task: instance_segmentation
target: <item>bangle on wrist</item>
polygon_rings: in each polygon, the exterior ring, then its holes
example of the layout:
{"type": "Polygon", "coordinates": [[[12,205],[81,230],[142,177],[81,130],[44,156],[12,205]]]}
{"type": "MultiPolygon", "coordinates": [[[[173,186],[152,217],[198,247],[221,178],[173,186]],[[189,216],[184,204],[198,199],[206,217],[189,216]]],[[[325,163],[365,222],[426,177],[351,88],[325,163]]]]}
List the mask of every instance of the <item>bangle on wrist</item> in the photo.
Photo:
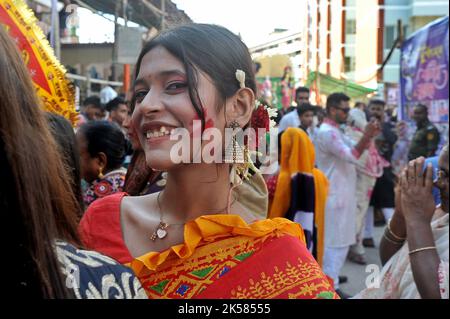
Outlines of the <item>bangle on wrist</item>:
{"type": "Polygon", "coordinates": [[[387,224],[387,229],[390,235],[397,240],[402,241],[406,240],[406,237],[401,237],[395,234],[392,230],[390,226],[391,220],[393,219],[390,219],[387,224]]]}
{"type": "Polygon", "coordinates": [[[409,253],[409,255],[411,255],[418,252],[429,250],[437,250],[435,246],[428,246],[430,247],[417,248],[419,249],[411,250],[409,253]]]}
{"type": "Polygon", "coordinates": [[[400,241],[394,240],[388,237],[386,233],[386,230],[385,233],[383,235],[384,238],[389,242],[395,245],[403,245],[404,241],[405,240],[400,241]]]}

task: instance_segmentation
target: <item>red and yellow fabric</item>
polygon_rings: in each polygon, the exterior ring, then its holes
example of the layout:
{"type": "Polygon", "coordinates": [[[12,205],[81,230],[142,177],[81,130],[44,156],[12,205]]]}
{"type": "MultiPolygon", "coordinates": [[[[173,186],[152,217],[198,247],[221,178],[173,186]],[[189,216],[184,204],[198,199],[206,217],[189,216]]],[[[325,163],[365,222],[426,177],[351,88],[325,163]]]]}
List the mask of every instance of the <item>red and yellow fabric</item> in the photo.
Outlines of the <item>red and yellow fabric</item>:
{"type": "Polygon", "coordinates": [[[325,232],[324,234],[325,224],[325,210],[328,191],[329,186],[329,182],[326,176],[323,172],[314,167],[313,172],[315,188],[315,218],[314,218],[317,229],[317,254],[316,259],[321,267],[323,262],[324,246],[324,240],[325,232]]]}
{"type": "Polygon", "coordinates": [[[185,242],[160,253],[152,252],[135,259],[129,265],[138,277],[150,298],[164,298],[189,299],[193,298],[260,299],[285,298],[327,298],[334,299],[338,298],[329,281],[305,246],[303,231],[299,225],[283,218],[259,221],[249,225],[237,215],[206,215],[186,224],[184,232],[185,242]]]}
{"type": "Polygon", "coordinates": [[[75,104],[74,89],[70,82],[65,78],[65,70],[54,55],[52,50],[45,36],[40,28],[37,24],[37,20],[32,12],[23,0],[0,0],[0,23],[7,31],[17,44],[35,86],[37,95],[41,98],[43,108],[47,111],[61,115],[68,119],[72,124],[76,124],[77,113],[75,109],[75,104]]]}

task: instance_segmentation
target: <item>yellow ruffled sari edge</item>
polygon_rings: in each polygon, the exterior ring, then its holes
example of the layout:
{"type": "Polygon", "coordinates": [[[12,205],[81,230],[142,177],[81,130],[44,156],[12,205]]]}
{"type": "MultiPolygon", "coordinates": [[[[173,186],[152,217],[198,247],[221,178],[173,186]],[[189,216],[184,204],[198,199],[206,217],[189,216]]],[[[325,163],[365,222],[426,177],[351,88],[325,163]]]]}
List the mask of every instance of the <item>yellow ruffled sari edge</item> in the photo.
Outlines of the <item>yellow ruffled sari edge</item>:
{"type": "Polygon", "coordinates": [[[187,223],[184,229],[184,243],[173,246],[161,252],[150,252],[136,258],[127,265],[139,276],[145,271],[149,270],[154,271],[170,257],[175,256],[181,259],[186,259],[192,256],[197,248],[220,239],[242,236],[255,238],[260,238],[269,235],[279,236],[284,235],[290,235],[296,237],[305,244],[305,237],[302,227],[298,224],[284,218],[276,218],[257,221],[251,224],[247,224],[239,215],[205,215],[187,223]]]}

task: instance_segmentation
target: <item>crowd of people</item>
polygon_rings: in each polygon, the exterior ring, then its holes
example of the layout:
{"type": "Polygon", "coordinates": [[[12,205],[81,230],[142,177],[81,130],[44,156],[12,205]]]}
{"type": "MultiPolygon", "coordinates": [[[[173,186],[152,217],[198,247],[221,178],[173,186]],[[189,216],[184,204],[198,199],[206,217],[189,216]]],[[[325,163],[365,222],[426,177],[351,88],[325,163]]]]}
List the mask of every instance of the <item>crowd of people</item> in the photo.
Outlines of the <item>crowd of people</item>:
{"type": "MultiPolygon", "coordinates": [[[[366,264],[364,246],[379,245],[383,267],[378,286],[369,286],[354,298],[448,298],[448,208],[449,202],[448,145],[440,146],[439,132],[428,119],[426,105],[416,105],[413,115],[417,128],[411,139],[407,124],[386,115],[385,104],[381,99],[354,103],[344,92],[328,95],[325,107],[310,105],[310,89],[303,87],[295,89],[295,106],[285,100],[276,120],[278,136],[269,135],[270,114],[274,113],[270,105],[261,105],[254,64],[248,49],[239,37],[222,27],[204,24],[190,24],[163,31],[144,46],[137,60],[131,90],[120,95],[108,86],[100,96],[90,96],[84,99],[75,129],[65,118],[41,110],[28,72],[12,39],[0,28],[0,115],[0,175],[5,182],[0,184],[0,206],[19,238],[7,248],[20,253],[13,274],[7,277],[15,292],[38,298],[244,298],[269,299],[274,298],[331,299],[350,298],[340,288],[339,283],[353,278],[343,278],[340,273],[346,259],[362,265],[366,264]],[[264,176],[250,157],[252,145],[251,138],[238,139],[239,131],[251,128],[265,130],[268,143],[278,143],[277,172],[264,176]],[[188,162],[173,161],[174,148],[179,151],[175,133],[185,130],[188,142],[188,162]],[[380,211],[387,227],[380,243],[373,243],[374,217],[380,211]],[[198,149],[223,160],[212,162],[195,160],[198,149]],[[220,134],[220,138],[204,137],[212,130],[220,134]],[[198,133],[203,137],[197,149],[195,137],[198,133]],[[228,130],[233,131],[231,139],[225,138],[228,130]]],[[[285,69],[283,90],[290,90],[290,69],[285,69]]]]}
{"type": "MultiPolygon", "coordinates": [[[[325,274],[333,279],[334,288],[342,298],[351,297],[339,289],[339,283],[349,280],[346,276],[339,276],[346,259],[361,265],[367,265],[364,247],[376,247],[373,235],[374,226],[378,223],[374,220],[375,212],[389,231],[380,244],[380,254],[383,265],[403,246],[407,237],[403,218],[403,229],[392,236],[391,221],[397,217],[404,206],[416,211],[409,203],[401,201],[402,194],[409,194],[406,180],[404,186],[400,186],[406,174],[404,170],[415,165],[418,174],[420,167],[420,181],[425,187],[428,179],[429,184],[426,191],[417,194],[418,207],[422,208],[425,201],[437,207],[435,217],[431,212],[429,218],[438,219],[442,209],[440,197],[448,198],[448,194],[441,178],[445,179],[447,171],[439,167],[439,159],[442,167],[447,165],[448,145],[439,146],[441,139],[438,129],[429,121],[426,105],[419,104],[413,109],[412,118],[415,123],[416,130],[412,131],[412,125],[388,115],[385,102],[379,99],[371,99],[368,104],[358,101],[350,108],[351,98],[342,93],[333,93],[327,97],[324,117],[323,108],[309,104],[309,88],[299,87],[296,91],[296,107],[288,107],[281,111],[285,114],[279,119],[280,136],[294,128],[300,128],[314,146],[316,159],[315,166],[325,174],[329,183],[325,212],[324,236],[317,236],[316,240],[324,246],[322,266],[325,274]],[[392,238],[397,239],[396,244],[400,246],[386,258],[386,243],[392,238]],[[422,172],[430,165],[429,176],[422,172]],[[439,178],[438,171],[442,174],[439,178]]],[[[392,275],[394,265],[388,265],[392,269],[384,268],[383,276],[383,289],[368,289],[357,295],[363,298],[412,298],[431,296],[430,291],[421,293],[418,286],[401,291],[400,280],[396,281],[386,277],[392,275]]],[[[441,284],[446,282],[447,252],[431,245],[427,249],[436,250],[440,253],[441,261],[429,269],[439,269],[438,276],[433,272],[434,279],[439,278],[441,284]]],[[[267,178],[269,193],[276,193],[277,183],[282,179],[276,175],[267,178]]],[[[297,190],[296,194],[290,194],[292,201],[301,202],[306,194],[304,190],[297,190]]],[[[408,255],[403,255],[402,267],[408,266],[409,275],[417,276],[404,259],[408,255]]],[[[446,287],[434,285],[434,293],[449,291],[446,287]]],[[[316,211],[315,217],[317,229],[322,222],[322,218],[316,211]]],[[[421,229],[418,233],[411,224],[410,232],[422,237],[421,229]]],[[[287,209],[284,216],[291,219],[292,209],[287,209]]],[[[404,284],[412,285],[415,283],[412,276],[404,284]]],[[[306,156],[304,152],[293,155],[297,158],[306,156]]],[[[424,265],[428,256],[424,256],[420,267],[424,265]]],[[[403,268],[401,272],[394,275],[405,275],[403,268]]],[[[287,156],[280,152],[281,159],[287,156]]],[[[280,171],[284,170],[281,160],[280,171]]],[[[292,177],[297,173],[290,171],[292,177]]],[[[432,219],[426,219],[429,225],[432,219]]],[[[285,143],[281,137],[280,144],[285,143]]],[[[297,207],[296,212],[303,210],[297,207]]],[[[303,219],[302,226],[307,223],[303,219]]]]}

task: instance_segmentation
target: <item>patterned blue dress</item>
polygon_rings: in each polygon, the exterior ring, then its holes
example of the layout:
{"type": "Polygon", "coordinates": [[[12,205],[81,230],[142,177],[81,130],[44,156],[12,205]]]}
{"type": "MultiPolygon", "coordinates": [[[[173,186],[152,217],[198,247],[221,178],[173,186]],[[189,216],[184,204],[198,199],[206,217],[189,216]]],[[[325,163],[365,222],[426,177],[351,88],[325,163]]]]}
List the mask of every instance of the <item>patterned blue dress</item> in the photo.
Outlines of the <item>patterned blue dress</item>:
{"type": "Polygon", "coordinates": [[[57,241],[56,246],[57,257],[61,264],[62,273],[66,281],[66,287],[72,290],[77,299],[146,299],[148,298],[138,279],[135,276],[132,270],[120,264],[111,258],[94,251],[81,250],[65,242],[57,241]]]}

